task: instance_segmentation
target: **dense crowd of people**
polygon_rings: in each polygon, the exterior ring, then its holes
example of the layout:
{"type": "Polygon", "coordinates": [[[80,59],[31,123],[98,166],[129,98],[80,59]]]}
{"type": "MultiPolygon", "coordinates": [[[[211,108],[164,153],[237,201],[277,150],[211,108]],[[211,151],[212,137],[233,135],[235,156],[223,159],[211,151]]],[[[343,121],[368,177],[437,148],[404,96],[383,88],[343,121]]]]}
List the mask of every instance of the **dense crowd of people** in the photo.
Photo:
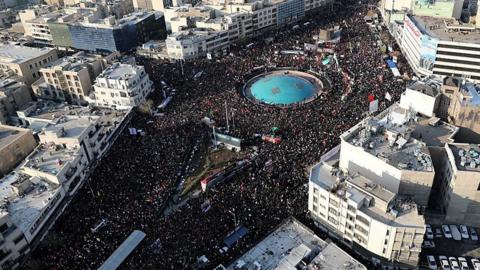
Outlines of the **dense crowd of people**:
{"type": "Polygon", "coordinates": [[[312,22],[295,30],[290,27],[253,38],[253,46],[237,45],[230,49],[229,55],[211,60],[199,59],[179,63],[137,58],[138,63],[145,66],[157,89],[150,98],[158,105],[164,99],[161,80],[177,90],[163,117],[155,117],[135,111],[129,126],[144,130],[146,136],[131,136],[126,130],[99,164],[86,184],[33,255],[33,259],[45,269],[97,269],[128,236],[136,228],[146,233],[146,237],[122,266],[126,269],[192,269],[197,267],[197,258],[204,255],[211,261],[206,267],[212,268],[221,263],[225,264],[246,251],[290,215],[307,221],[307,170],[327,151],[339,143],[338,136],[364,117],[368,109],[368,96],[372,95],[379,99],[379,110],[386,108],[404,92],[405,82],[396,78],[383,65],[382,53],[377,43],[379,35],[387,45],[394,43],[387,34],[375,35],[364,21],[369,3],[347,2],[343,5],[305,19],[312,22]],[[164,215],[164,210],[176,188],[194,144],[208,132],[200,121],[206,115],[215,120],[218,126],[226,126],[224,102],[233,111],[231,133],[243,139],[251,138],[256,133],[266,133],[273,127],[279,127],[283,140],[281,144],[257,143],[261,154],[249,168],[226,183],[187,201],[187,203],[169,215],[164,215]],[[239,88],[245,81],[244,77],[256,68],[265,65],[310,69],[320,72],[330,79],[332,86],[314,101],[300,106],[284,108],[254,104],[241,95],[239,88]],[[339,67],[333,60],[327,67],[321,64],[322,55],[311,53],[300,55],[282,54],[278,51],[303,47],[303,43],[313,43],[320,30],[338,25],[342,28],[341,40],[335,47],[339,67]],[[245,226],[250,232],[234,248],[223,254],[218,251],[226,235],[234,229],[236,222],[245,226]],[[345,97],[344,73],[347,69],[352,81],[350,93],[345,97]],[[106,225],[95,232],[90,229],[102,219],[107,219],[106,225]],[[201,206],[208,199],[211,203],[210,211],[204,212],[201,206]],[[387,91],[393,97],[392,101],[384,99],[387,91]],[[271,44],[264,43],[266,37],[274,38],[271,44]],[[265,169],[265,163],[272,159],[272,166],[265,169]],[[199,79],[193,77],[203,71],[199,79]]]}

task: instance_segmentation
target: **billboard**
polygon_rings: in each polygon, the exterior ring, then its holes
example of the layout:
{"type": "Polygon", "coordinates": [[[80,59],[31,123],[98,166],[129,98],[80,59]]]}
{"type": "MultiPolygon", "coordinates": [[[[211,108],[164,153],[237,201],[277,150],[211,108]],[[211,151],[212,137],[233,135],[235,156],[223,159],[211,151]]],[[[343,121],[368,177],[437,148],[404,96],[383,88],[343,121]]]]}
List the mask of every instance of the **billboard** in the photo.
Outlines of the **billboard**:
{"type": "Polygon", "coordinates": [[[413,14],[421,16],[428,16],[444,18],[452,18],[455,4],[454,0],[446,0],[441,1],[435,0],[418,0],[414,2],[413,9],[413,14]]]}
{"type": "Polygon", "coordinates": [[[438,43],[438,39],[430,37],[431,36],[426,35],[422,35],[420,39],[421,50],[420,51],[420,59],[419,66],[432,72],[434,65],[438,43]]]}

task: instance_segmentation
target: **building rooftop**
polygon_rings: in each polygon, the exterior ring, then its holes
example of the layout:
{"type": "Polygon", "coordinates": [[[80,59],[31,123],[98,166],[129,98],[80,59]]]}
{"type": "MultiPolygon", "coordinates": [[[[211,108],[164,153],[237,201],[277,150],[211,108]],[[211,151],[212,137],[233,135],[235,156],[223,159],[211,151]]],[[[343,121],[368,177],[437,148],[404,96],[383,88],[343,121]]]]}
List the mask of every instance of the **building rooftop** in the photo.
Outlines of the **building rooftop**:
{"type": "Polygon", "coordinates": [[[417,225],[422,226],[424,219],[419,213],[416,205],[411,198],[393,193],[381,185],[372,181],[371,180],[356,173],[352,175],[340,173],[336,164],[332,166],[321,161],[312,167],[310,175],[310,181],[331,192],[336,194],[336,196],[353,201],[358,205],[362,205],[360,210],[371,217],[386,224],[391,224],[408,226],[417,225]],[[366,203],[373,199],[373,204],[366,203]]]}
{"type": "Polygon", "coordinates": [[[139,66],[120,63],[116,63],[111,66],[103,71],[97,78],[97,80],[99,79],[120,80],[128,80],[129,78],[133,77],[141,71],[141,67],[139,66]]]}
{"type": "Polygon", "coordinates": [[[49,123],[43,127],[41,134],[49,134],[47,133],[54,134],[58,138],[66,138],[64,137],[73,138],[79,138],[87,129],[91,125],[93,121],[91,119],[85,118],[70,117],[63,115],[55,120],[53,123],[49,123]]]}
{"type": "Polygon", "coordinates": [[[455,42],[467,43],[480,44],[480,32],[477,31],[474,25],[462,23],[454,19],[448,19],[435,17],[423,16],[409,16],[415,24],[422,32],[427,34],[440,40],[455,42]]]}
{"type": "Polygon", "coordinates": [[[68,148],[58,144],[50,143],[49,144],[43,143],[38,146],[26,159],[24,166],[27,168],[45,173],[56,176],[69,162],[74,160],[79,150],[78,148],[68,148]]]}
{"type": "Polygon", "coordinates": [[[351,270],[367,268],[346,253],[333,243],[327,243],[317,236],[311,230],[301,223],[293,218],[290,218],[285,221],[274,231],[259,243],[226,268],[230,270],[237,269],[254,269],[271,270],[275,269],[290,270],[301,269],[297,267],[306,265],[307,269],[346,269],[344,265],[349,265],[351,270]]]}
{"type": "Polygon", "coordinates": [[[52,69],[66,71],[72,71],[77,72],[82,69],[86,68],[86,64],[99,60],[99,55],[94,55],[86,54],[82,51],[71,56],[67,56],[59,59],[51,63],[46,67],[42,70],[48,69],[52,69]]]}
{"type": "Polygon", "coordinates": [[[31,132],[27,129],[24,129],[0,124],[0,149],[2,149],[8,145],[9,144],[14,142],[21,137],[26,133],[31,132]]]}
{"type": "Polygon", "coordinates": [[[54,50],[54,49],[46,47],[40,48],[35,48],[23,46],[14,45],[10,44],[0,44],[0,62],[14,63],[19,64],[41,56],[54,50]]]}
{"type": "Polygon", "coordinates": [[[414,90],[422,93],[431,97],[435,97],[440,94],[439,87],[441,86],[438,84],[431,83],[427,83],[420,81],[415,81],[406,87],[409,89],[414,90]]]}
{"type": "Polygon", "coordinates": [[[50,200],[59,192],[61,188],[58,184],[52,183],[43,178],[35,176],[31,176],[22,172],[20,169],[14,171],[0,180],[0,197],[2,200],[0,207],[2,215],[10,214],[12,220],[24,233],[30,225],[37,220],[39,216],[50,200]]]}
{"type": "Polygon", "coordinates": [[[354,146],[361,147],[367,152],[373,155],[398,169],[417,171],[433,171],[432,163],[429,151],[425,143],[410,136],[412,132],[418,124],[415,113],[400,107],[396,103],[375,117],[367,118],[341,135],[341,138],[354,146]]]}
{"type": "Polygon", "coordinates": [[[412,123],[413,129],[411,133],[411,137],[417,140],[425,142],[428,147],[444,147],[445,143],[450,143],[454,141],[454,138],[460,128],[442,121],[435,117],[430,118],[418,116],[416,121],[412,123]]]}
{"type": "Polygon", "coordinates": [[[455,160],[455,164],[458,170],[465,171],[480,172],[480,149],[479,145],[469,144],[448,144],[448,146],[452,152],[453,156],[455,160]]]}

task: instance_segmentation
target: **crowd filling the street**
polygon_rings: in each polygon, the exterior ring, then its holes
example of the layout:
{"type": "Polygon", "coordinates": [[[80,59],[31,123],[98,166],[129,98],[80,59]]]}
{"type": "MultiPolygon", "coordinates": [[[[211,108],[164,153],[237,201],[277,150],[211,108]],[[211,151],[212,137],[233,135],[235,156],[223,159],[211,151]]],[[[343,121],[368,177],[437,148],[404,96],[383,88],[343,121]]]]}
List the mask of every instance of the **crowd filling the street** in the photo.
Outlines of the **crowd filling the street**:
{"type": "MultiPolygon", "coordinates": [[[[147,236],[120,268],[127,269],[193,269],[197,267],[197,258],[205,255],[210,262],[204,267],[211,269],[220,264],[226,265],[260,240],[290,215],[308,223],[307,194],[308,168],[320,159],[321,155],[339,144],[339,135],[368,115],[370,96],[379,100],[379,112],[391,105],[405,89],[405,81],[394,76],[384,65],[384,55],[378,45],[379,39],[395,49],[393,38],[384,30],[374,33],[364,19],[373,1],[342,1],[323,11],[314,12],[294,28],[290,26],[261,35],[248,41],[231,46],[227,54],[221,57],[190,60],[181,62],[136,58],[137,64],[144,65],[156,89],[149,98],[156,107],[165,97],[163,81],[176,92],[171,101],[161,114],[147,114],[139,110],[134,111],[128,127],[142,130],[143,136],[130,134],[127,128],[101,161],[77,195],[33,254],[31,258],[45,269],[97,269],[128,236],[134,230],[144,231],[147,236]],[[164,209],[170,205],[179,180],[187,176],[189,171],[185,168],[196,142],[212,132],[201,120],[205,117],[215,120],[217,127],[226,127],[225,102],[230,116],[229,131],[231,135],[253,143],[260,154],[251,165],[225,183],[191,198],[166,216],[164,209]],[[312,70],[330,80],[331,86],[311,102],[285,108],[253,103],[244,97],[241,90],[252,71],[264,66],[286,67],[299,70],[312,70]],[[281,50],[292,50],[314,42],[321,29],[328,29],[336,26],[341,27],[341,38],[334,48],[338,63],[334,61],[327,65],[322,64],[322,55],[318,53],[282,54],[281,50]],[[224,238],[238,224],[245,226],[249,232],[238,244],[226,252],[219,253],[224,238]],[[254,141],[254,134],[268,133],[274,126],[279,128],[282,138],[281,144],[254,141]],[[208,200],[212,207],[207,211],[202,211],[202,204],[208,200]],[[350,91],[345,84],[345,73],[350,74],[350,91]],[[106,224],[97,230],[92,230],[103,218],[106,224]],[[264,41],[269,38],[273,41],[268,44],[264,41]]],[[[408,66],[400,56],[398,63],[401,73],[411,76],[408,66]]]]}

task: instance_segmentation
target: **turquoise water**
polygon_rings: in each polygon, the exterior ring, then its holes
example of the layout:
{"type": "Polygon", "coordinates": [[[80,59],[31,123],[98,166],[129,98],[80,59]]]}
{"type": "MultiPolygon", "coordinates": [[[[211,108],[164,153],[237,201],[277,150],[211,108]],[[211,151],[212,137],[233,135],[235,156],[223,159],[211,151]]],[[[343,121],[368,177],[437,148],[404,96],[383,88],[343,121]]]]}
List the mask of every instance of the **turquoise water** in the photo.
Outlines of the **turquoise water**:
{"type": "Polygon", "coordinates": [[[307,80],[300,77],[289,75],[269,75],[254,82],[250,87],[250,91],[254,98],[264,103],[278,105],[284,104],[288,105],[300,102],[314,97],[316,94],[315,86],[307,80]]]}

